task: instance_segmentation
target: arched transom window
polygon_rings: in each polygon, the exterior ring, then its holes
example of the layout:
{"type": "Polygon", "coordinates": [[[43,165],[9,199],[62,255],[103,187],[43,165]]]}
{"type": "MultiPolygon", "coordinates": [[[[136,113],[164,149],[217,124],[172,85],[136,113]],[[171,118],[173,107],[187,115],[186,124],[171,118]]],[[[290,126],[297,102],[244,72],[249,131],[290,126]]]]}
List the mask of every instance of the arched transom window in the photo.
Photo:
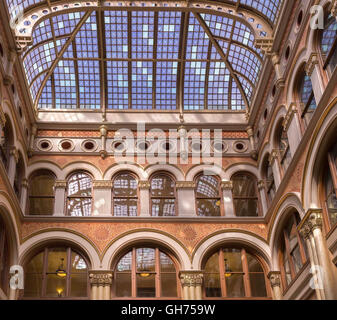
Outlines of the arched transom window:
{"type": "Polygon", "coordinates": [[[222,214],[221,203],[221,199],[220,180],[217,176],[207,175],[202,175],[197,178],[195,194],[196,194],[196,198],[197,216],[221,216],[222,214]]]}
{"type": "Polygon", "coordinates": [[[266,287],[266,276],[260,261],[257,257],[249,253],[244,248],[221,248],[208,259],[205,265],[204,272],[204,293],[205,297],[214,298],[266,298],[268,295],[268,291],[266,287]]]}
{"type": "Polygon", "coordinates": [[[67,298],[85,298],[89,296],[88,291],[88,265],[84,257],[76,251],[68,247],[47,247],[32,258],[25,266],[25,276],[24,297],[31,298],[52,298],[56,299],[67,298]]]}
{"type": "Polygon", "coordinates": [[[177,285],[178,281],[178,275],[176,266],[171,256],[157,248],[144,247],[138,248],[133,248],[133,249],[123,256],[116,265],[113,290],[113,294],[116,298],[121,297],[146,298],[152,298],[169,297],[173,298],[178,297],[178,289],[177,285]]]}
{"type": "Polygon", "coordinates": [[[92,208],[92,178],[86,173],[82,172],[78,172],[70,176],[68,180],[67,191],[67,211],[68,215],[73,216],[90,216],[92,208]]]}
{"type": "Polygon", "coordinates": [[[113,216],[138,216],[138,182],[132,174],[128,173],[123,173],[118,175],[114,178],[113,185],[113,194],[112,192],[113,200],[113,216]]]}
{"type": "Polygon", "coordinates": [[[321,45],[321,51],[324,63],[324,69],[329,68],[331,72],[334,70],[337,64],[337,22],[335,17],[329,14],[325,20],[325,25],[323,31],[322,29],[320,47],[321,45]]]}

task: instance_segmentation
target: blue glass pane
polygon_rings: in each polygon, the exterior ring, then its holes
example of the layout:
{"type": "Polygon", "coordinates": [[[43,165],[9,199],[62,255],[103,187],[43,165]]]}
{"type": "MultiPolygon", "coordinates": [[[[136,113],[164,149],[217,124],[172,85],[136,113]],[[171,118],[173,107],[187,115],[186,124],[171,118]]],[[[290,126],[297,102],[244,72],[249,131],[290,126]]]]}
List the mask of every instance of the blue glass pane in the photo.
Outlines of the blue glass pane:
{"type": "Polygon", "coordinates": [[[65,51],[63,55],[63,58],[74,58],[74,52],[72,43],[70,43],[68,47],[65,51]]]}
{"type": "Polygon", "coordinates": [[[156,83],[156,109],[167,110],[175,110],[177,102],[177,74],[178,62],[171,62],[161,61],[157,63],[157,68],[156,70],[157,74],[156,83]]]}
{"type": "Polygon", "coordinates": [[[52,34],[50,21],[48,18],[40,23],[35,27],[33,32],[32,34],[33,44],[31,45],[35,45],[43,41],[45,41],[51,39],[52,39],[52,34]]]}
{"type": "Polygon", "coordinates": [[[32,84],[30,88],[32,98],[33,102],[35,102],[37,95],[42,83],[46,76],[46,73],[44,73],[36,78],[36,79],[32,84]]]}
{"type": "Polygon", "coordinates": [[[15,17],[16,16],[25,9],[32,5],[37,4],[44,1],[45,0],[6,0],[7,2],[8,9],[11,17],[15,17]]]}
{"type": "Polygon", "coordinates": [[[75,38],[77,55],[78,58],[99,58],[98,42],[97,33],[96,12],[94,12],[86,21],[81,28],[77,34],[75,38]]]}
{"type": "Polygon", "coordinates": [[[132,73],[131,78],[132,86],[132,109],[152,109],[152,98],[153,76],[153,63],[146,61],[132,61],[132,73]]]}
{"type": "Polygon", "coordinates": [[[65,14],[54,16],[52,19],[55,35],[57,37],[71,34],[80,20],[83,16],[85,12],[77,12],[73,13],[65,14]]]}
{"type": "Polygon", "coordinates": [[[204,20],[207,25],[214,36],[229,39],[231,38],[231,34],[233,27],[234,20],[230,18],[226,17],[213,15],[209,14],[201,14],[201,16],[204,20]]]}
{"type": "Polygon", "coordinates": [[[209,67],[208,88],[208,109],[213,110],[228,110],[229,93],[229,89],[230,73],[226,67],[225,62],[211,62],[209,67]]]}
{"type": "Polygon", "coordinates": [[[238,21],[236,21],[235,24],[235,26],[233,30],[233,34],[232,39],[241,43],[251,48],[255,47],[254,46],[254,42],[255,38],[251,30],[245,25],[238,21]]]}
{"type": "Polygon", "coordinates": [[[78,63],[78,72],[79,94],[79,99],[80,97],[79,106],[80,108],[89,109],[100,109],[100,70],[99,61],[84,61],[80,60],[76,63],[78,63]]]}
{"type": "Polygon", "coordinates": [[[332,47],[337,36],[337,23],[336,18],[330,15],[327,20],[325,28],[323,31],[321,43],[321,49],[323,54],[328,55],[332,47]]]}
{"type": "Polygon", "coordinates": [[[207,34],[193,15],[191,15],[189,21],[188,33],[187,38],[186,55],[186,59],[207,59],[208,57],[209,44],[210,42],[207,34]]]}
{"type": "Polygon", "coordinates": [[[239,75],[238,74],[238,78],[242,86],[247,98],[250,103],[252,98],[253,92],[253,88],[249,82],[243,77],[239,75]]]}
{"type": "Polygon", "coordinates": [[[231,98],[230,102],[232,111],[233,110],[244,110],[245,108],[245,103],[242,97],[241,93],[237,84],[233,78],[232,83],[231,98]]]}
{"type": "Polygon", "coordinates": [[[181,23],[181,12],[171,12],[168,11],[164,12],[158,12],[158,20],[157,59],[177,59],[179,52],[180,27],[181,23]]]}
{"type": "Polygon", "coordinates": [[[38,108],[41,109],[49,109],[53,108],[53,102],[52,83],[51,79],[50,77],[47,81],[42,93],[38,104],[38,108]]]}
{"type": "Polygon", "coordinates": [[[145,12],[139,11],[133,11],[132,14],[132,58],[149,58],[147,59],[153,58],[154,34],[154,12],[149,11],[145,12]]]}
{"type": "Polygon", "coordinates": [[[281,6],[282,0],[240,0],[240,3],[251,7],[257,10],[265,16],[271,21],[273,22],[275,21],[277,16],[278,16],[279,10],[281,6]]]}
{"type": "Polygon", "coordinates": [[[107,70],[106,68],[107,76],[108,103],[108,109],[120,109],[118,110],[128,109],[129,96],[128,93],[129,92],[128,87],[129,86],[128,81],[128,61],[107,61],[107,70]]]}
{"type": "MultiPolygon", "coordinates": [[[[301,101],[306,105],[308,104],[309,100],[313,93],[313,91],[311,79],[308,75],[305,75],[302,81],[302,82],[301,101]]],[[[310,102],[310,104],[309,109],[314,110],[312,109],[316,109],[317,105],[316,104],[315,97],[313,97],[313,98],[310,102]]]]}
{"type": "Polygon", "coordinates": [[[128,58],[128,13],[125,11],[106,11],[104,14],[105,37],[106,47],[106,58],[128,58]]]}
{"type": "Polygon", "coordinates": [[[55,105],[56,109],[72,109],[77,107],[76,81],[74,62],[72,61],[60,61],[54,71],[55,91],[55,105]]]}

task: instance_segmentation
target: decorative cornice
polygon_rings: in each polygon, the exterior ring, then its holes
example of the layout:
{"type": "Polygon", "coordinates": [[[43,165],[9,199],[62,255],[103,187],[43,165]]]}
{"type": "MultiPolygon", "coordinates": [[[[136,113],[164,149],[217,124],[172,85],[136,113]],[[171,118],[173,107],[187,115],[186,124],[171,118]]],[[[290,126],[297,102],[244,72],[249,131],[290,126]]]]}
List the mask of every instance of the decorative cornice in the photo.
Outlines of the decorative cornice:
{"type": "Polygon", "coordinates": [[[93,188],[96,189],[112,189],[113,185],[113,182],[109,180],[97,180],[93,181],[93,188]]]}
{"type": "Polygon", "coordinates": [[[61,188],[65,189],[67,186],[67,181],[65,180],[56,180],[54,184],[54,188],[56,189],[57,188],[61,188]]]}
{"type": "Polygon", "coordinates": [[[224,190],[233,190],[233,182],[231,181],[222,181],[221,184],[221,189],[224,190]]]}
{"type": "Polygon", "coordinates": [[[270,281],[270,282],[272,288],[276,287],[280,287],[281,285],[281,275],[280,271],[270,271],[267,276],[270,281]]]}
{"type": "Polygon", "coordinates": [[[322,229],[323,222],[322,217],[322,209],[309,209],[305,216],[301,222],[298,227],[298,229],[300,233],[304,239],[308,239],[315,229],[322,229]]]}
{"type": "Polygon", "coordinates": [[[296,104],[295,103],[291,103],[289,107],[286,115],[284,119],[283,124],[282,124],[285,131],[287,131],[294,116],[297,112],[296,104]]]}
{"type": "Polygon", "coordinates": [[[141,191],[142,189],[145,190],[143,189],[147,190],[150,189],[150,182],[145,180],[146,181],[139,181],[138,183],[138,187],[141,191]]]}
{"type": "Polygon", "coordinates": [[[312,74],[314,70],[316,64],[318,64],[318,54],[316,53],[311,53],[311,54],[306,65],[305,66],[305,70],[306,74],[310,77],[312,74]]]}
{"type": "Polygon", "coordinates": [[[203,274],[199,271],[192,272],[188,271],[186,272],[182,271],[181,273],[180,271],[180,280],[183,287],[187,286],[190,287],[202,286],[203,280],[203,274]]]}
{"type": "Polygon", "coordinates": [[[272,38],[258,38],[260,39],[256,39],[254,44],[256,48],[261,49],[261,51],[262,51],[268,55],[271,55],[272,53],[272,46],[273,48],[274,39],[272,38]]]}
{"type": "Polygon", "coordinates": [[[188,181],[177,181],[176,184],[176,189],[193,189],[197,186],[196,185],[194,182],[188,181]]]}
{"type": "Polygon", "coordinates": [[[112,283],[113,275],[111,272],[111,271],[104,272],[100,271],[91,271],[89,275],[91,285],[101,286],[105,286],[109,285],[109,287],[112,283]]]}

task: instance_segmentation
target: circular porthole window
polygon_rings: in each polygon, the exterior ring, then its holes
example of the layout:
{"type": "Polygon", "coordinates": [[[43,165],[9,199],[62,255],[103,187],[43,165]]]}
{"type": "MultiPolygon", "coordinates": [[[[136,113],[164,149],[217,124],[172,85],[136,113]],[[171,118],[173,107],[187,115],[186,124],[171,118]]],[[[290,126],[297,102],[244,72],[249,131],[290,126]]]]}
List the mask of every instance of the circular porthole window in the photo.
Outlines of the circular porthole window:
{"type": "Polygon", "coordinates": [[[224,152],[226,152],[228,148],[227,144],[223,141],[219,140],[215,140],[213,143],[213,148],[214,152],[226,153],[224,152]]]}
{"type": "Polygon", "coordinates": [[[48,140],[42,139],[44,140],[40,140],[37,144],[38,149],[42,151],[48,151],[52,149],[52,144],[50,140],[48,140]]]}
{"type": "Polygon", "coordinates": [[[245,152],[248,148],[246,142],[242,141],[236,141],[233,146],[234,150],[235,151],[241,153],[245,152]]]}
{"type": "Polygon", "coordinates": [[[97,143],[93,140],[87,140],[82,143],[82,149],[86,152],[92,152],[96,150],[97,148],[97,143]]]}
{"type": "Polygon", "coordinates": [[[126,148],[125,142],[123,141],[115,141],[114,143],[113,141],[112,147],[113,151],[119,153],[124,152],[126,148]]]}
{"type": "Polygon", "coordinates": [[[162,150],[166,152],[170,152],[174,151],[175,147],[174,143],[171,141],[166,141],[162,143],[161,146],[162,150]]]}
{"type": "Polygon", "coordinates": [[[191,145],[191,151],[194,152],[202,152],[203,150],[203,146],[202,142],[198,141],[194,142],[192,140],[191,145]]]}
{"type": "Polygon", "coordinates": [[[60,140],[59,147],[60,151],[67,152],[69,152],[73,150],[74,149],[74,145],[72,141],[70,140],[62,140],[61,142],[60,140]]]}
{"type": "Polygon", "coordinates": [[[149,149],[150,145],[150,143],[149,142],[144,140],[141,140],[137,142],[137,146],[136,146],[138,151],[141,152],[145,152],[149,149]]]}

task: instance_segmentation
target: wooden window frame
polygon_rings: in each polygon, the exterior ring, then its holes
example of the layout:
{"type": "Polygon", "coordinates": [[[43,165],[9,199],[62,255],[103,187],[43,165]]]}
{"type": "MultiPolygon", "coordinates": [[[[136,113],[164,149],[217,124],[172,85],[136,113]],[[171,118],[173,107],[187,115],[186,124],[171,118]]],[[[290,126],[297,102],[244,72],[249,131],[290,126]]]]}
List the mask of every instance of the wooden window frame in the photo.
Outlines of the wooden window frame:
{"type": "Polygon", "coordinates": [[[301,271],[305,266],[308,260],[308,258],[305,252],[304,242],[299,233],[297,228],[298,224],[296,218],[296,214],[292,213],[288,218],[286,222],[283,227],[281,238],[281,244],[279,250],[280,263],[282,287],[283,287],[283,291],[287,290],[292,284],[294,280],[301,271]],[[297,240],[297,244],[292,251],[290,249],[289,238],[286,232],[286,228],[288,227],[290,219],[293,219],[293,223],[291,228],[295,228],[297,240]],[[298,272],[296,273],[295,265],[292,257],[292,253],[296,248],[298,246],[300,253],[302,266],[298,272]],[[287,257],[289,265],[291,280],[289,284],[287,283],[286,276],[286,272],[284,266],[284,250],[285,250],[287,257]]]}
{"type": "MultiPolygon", "coordinates": [[[[66,196],[66,200],[65,207],[66,205],[65,211],[67,216],[70,216],[68,207],[70,199],[80,199],[81,201],[85,199],[90,199],[91,201],[91,211],[89,216],[92,216],[93,206],[93,177],[88,172],[84,171],[77,171],[70,174],[67,179],[66,196]],[[84,174],[88,176],[91,180],[91,196],[80,196],[70,195],[69,197],[69,182],[71,178],[72,177],[77,174],[84,174]]],[[[79,218],[83,217],[87,217],[85,216],[78,216],[79,218]]]]}
{"type": "MultiPolygon", "coordinates": [[[[140,214],[140,210],[139,195],[140,197],[138,183],[139,182],[138,178],[134,173],[126,171],[122,171],[124,172],[120,172],[115,175],[112,180],[112,194],[111,192],[112,198],[112,216],[117,217],[124,217],[122,216],[115,216],[114,213],[114,203],[115,199],[132,199],[137,201],[137,216],[141,215],[140,214]],[[136,196],[122,196],[124,197],[116,196],[114,194],[114,183],[117,178],[121,175],[124,175],[122,174],[127,174],[133,177],[137,183],[137,189],[136,196]]],[[[128,216],[124,216],[126,217],[130,217],[129,214],[128,216]]]]}
{"type": "Polygon", "coordinates": [[[167,252],[156,246],[148,246],[135,246],[119,255],[113,268],[114,271],[113,284],[111,287],[111,293],[112,299],[117,300],[149,300],[158,299],[162,300],[181,299],[181,286],[179,276],[179,265],[177,261],[174,256],[167,252]],[[155,272],[148,272],[155,275],[155,297],[137,297],[137,274],[140,274],[141,272],[137,272],[136,267],[136,249],[149,248],[155,250],[155,272]],[[161,280],[160,259],[160,251],[166,255],[170,258],[174,265],[176,271],[177,295],[176,297],[161,297],[161,280]],[[117,266],[119,262],[124,256],[131,252],[131,283],[131,297],[116,297],[116,283],[117,266]]]}
{"type": "Polygon", "coordinates": [[[28,263],[33,259],[39,254],[43,251],[43,258],[42,256],[43,261],[42,272],[41,276],[42,280],[40,285],[41,293],[40,297],[32,297],[34,298],[24,296],[24,290],[22,293],[22,299],[25,300],[70,300],[88,300],[90,297],[90,289],[89,272],[90,266],[89,262],[86,257],[71,247],[67,246],[47,246],[42,251],[38,251],[27,263],[28,263]],[[64,297],[59,297],[57,298],[53,297],[49,297],[46,295],[48,274],[54,274],[56,273],[47,272],[48,264],[48,257],[49,251],[55,248],[64,248],[67,256],[67,265],[64,267],[67,273],[65,286],[66,288],[64,297]],[[71,253],[76,253],[85,261],[87,268],[87,295],[84,297],[73,297],[70,295],[71,291],[71,253]]]}
{"type": "MultiPolygon", "coordinates": [[[[213,253],[211,256],[210,254],[205,262],[204,269],[208,259],[212,257],[212,255],[218,252],[218,261],[220,277],[221,297],[206,297],[206,285],[203,286],[203,300],[248,300],[270,300],[272,296],[271,289],[268,279],[267,275],[265,262],[257,255],[248,252],[250,254],[258,261],[263,271],[266,291],[267,297],[252,297],[251,287],[250,282],[250,274],[257,273],[262,273],[260,272],[250,272],[249,269],[247,257],[247,251],[245,248],[226,248],[221,248],[213,253]],[[228,297],[227,294],[226,280],[225,273],[238,274],[243,275],[243,280],[245,296],[240,298],[236,297],[228,297]],[[225,272],[224,255],[224,249],[240,249],[241,258],[242,264],[242,272],[225,272]]],[[[205,271],[204,274],[208,274],[205,271]]]]}
{"type": "Polygon", "coordinates": [[[257,181],[256,177],[252,174],[247,172],[236,172],[232,177],[231,179],[234,183],[233,179],[234,179],[236,175],[244,175],[249,177],[254,183],[255,194],[256,196],[255,197],[241,196],[235,196],[233,191],[233,202],[235,216],[237,216],[236,213],[236,206],[234,205],[235,201],[234,200],[255,200],[257,201],[257,205],[258,215],[256,216],[262,216],[262,208],[261,204],[259,191],[258,188],[257,181]]]}
{"type": "Polygon", "coordinates": [[[163,215],[161,216],[156,216],[152,215],[153,204],[152,200],[155,199],[166,200],[164,199],[170,200],[174,200],[175,213],[174,217],[179,215],[178,210],[177,196],[176,181],[175,177],[171,174],[167,172],[163,171],[162,171],[154,173],[149,179],[150,185],[150,191],[149,189],[150,195],[150,216],[153,217],[157,218],[166,217],[172,217],[163,215]],[[170,197],[166,196],[152,196],[152,180],[159,176],[166,176],[170,178],[174,184],[174,195],[170,197]]]}
{"type": "Polygon", "coordinates": [[[198,181],[202,176],[206,176],[208,175],[198,174],[195,179],[195,190],[194,188],[195,196],[195,203],[196,213],[197,217],[217,217],[215,216],[200,216],[198,213],[198,200],[215,200],[220,201],[220,213],[219,217],[225,216],[224,205],[224,200],[222,194],[221,181],[220,177],[216,175],[211,177],[215,177],[217,179],[218,185],[218,193],[219,197],[202,197],[197,195],[198,181]]]}

